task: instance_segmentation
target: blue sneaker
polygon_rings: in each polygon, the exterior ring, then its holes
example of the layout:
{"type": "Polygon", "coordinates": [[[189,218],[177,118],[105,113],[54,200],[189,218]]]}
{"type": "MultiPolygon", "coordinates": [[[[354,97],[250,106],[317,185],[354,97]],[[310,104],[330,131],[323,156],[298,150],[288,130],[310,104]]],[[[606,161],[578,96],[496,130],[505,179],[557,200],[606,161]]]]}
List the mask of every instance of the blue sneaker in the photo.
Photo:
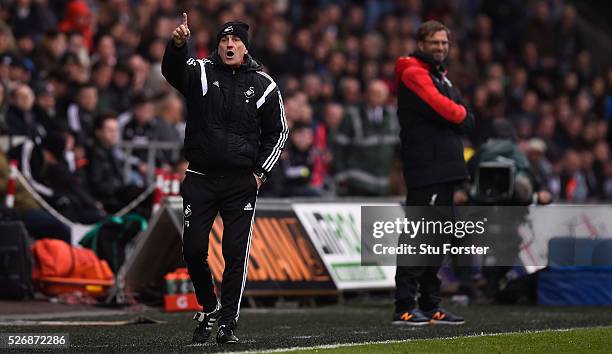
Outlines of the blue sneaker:
{"type": "Polygon", "coordinates": [[[430,322],[429,318],[425,317],[421,311],[417,309],[414,309],[409,311],[399,312],[394,313],[392,323],[394,325],[399,325],[420,326],[426,325],[430,322]]]}
{"type": "Polygon", "coordinates": [[[464,318],[453,314],[441,308],[439,308],[428,312],[424,312],[424,314],[429,320],[431,324],[438,324],[459,325],[464,324],[465,322],[464,318]]]}

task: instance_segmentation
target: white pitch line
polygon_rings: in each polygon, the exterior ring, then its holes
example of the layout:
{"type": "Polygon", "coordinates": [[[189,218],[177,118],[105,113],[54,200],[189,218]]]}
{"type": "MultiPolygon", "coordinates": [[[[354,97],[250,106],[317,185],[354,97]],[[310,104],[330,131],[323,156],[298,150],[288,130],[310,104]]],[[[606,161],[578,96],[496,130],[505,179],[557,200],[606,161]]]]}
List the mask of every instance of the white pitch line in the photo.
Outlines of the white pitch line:
{"type": "Polygon", "coordinates": [[[227,354],[243,354],[266,353],[291,352],[293,351],[304,350],[332,349],[362,345],[393,344],[417,341],[446,340],[450,340],[463,338],[486,337],[514,334],[528,334],[548,332],[564,332],[581,329],[606,328],[612,328],[612,326],[596,326],[594,327],[579,327],[571,328],[553,329],[533,330],[510,332],[485,333],[460,336],[429,338],[417,338],[402,340],[398,340],[376,341],[356,343],[346,343],[322,345],[303,347],[295,347],[274,349],[234,352],[230,352],[227,354]]]}

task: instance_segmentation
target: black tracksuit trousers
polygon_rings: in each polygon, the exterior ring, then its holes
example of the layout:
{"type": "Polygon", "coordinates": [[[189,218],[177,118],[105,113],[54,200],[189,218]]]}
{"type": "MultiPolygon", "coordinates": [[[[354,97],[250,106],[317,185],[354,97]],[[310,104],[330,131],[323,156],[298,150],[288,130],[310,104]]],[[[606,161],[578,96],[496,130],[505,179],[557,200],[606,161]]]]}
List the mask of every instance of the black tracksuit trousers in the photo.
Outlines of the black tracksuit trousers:
{"type": "MultiPolygon", "coordinates": [[[[413,309],[417,306],[416,299],[417,292],[421,292],[418,302],[419,308],[423,311],[429,311],[438,308],[441,301],[440,287],[441,283],[437,275],[442,263],[436,266],[398,266],[396,272],[395,280],[396,284],[395,303],[396,313],[408,311],[413,309]]],[[[455,182],[436,184],[407,190],[406,206],[425,206],[429,205],[442,206],[449,206],[453,205],[453,195],[456,184],[455,182]]]]}
{"type": "Polygon", "coordinates": [[[202,174],[188,171],[181,187],[181,194],[183,198],[184,217],[183,238],[183,256],[193,283],[199,304],[203,306],[205,313],[214,310],[218,303],[214,290],[214,280],[207,260],[209,243],[209,236],[214,220],[219,212],[223,222],[222,251],[225,265],[221,289],[221,310],[218,325],[228,325],[234,327],[237,323],[242,295],[246,283],[248,258],[249,254],[257,193],[257,181],[251,172],[208,173],[202,174]]]}

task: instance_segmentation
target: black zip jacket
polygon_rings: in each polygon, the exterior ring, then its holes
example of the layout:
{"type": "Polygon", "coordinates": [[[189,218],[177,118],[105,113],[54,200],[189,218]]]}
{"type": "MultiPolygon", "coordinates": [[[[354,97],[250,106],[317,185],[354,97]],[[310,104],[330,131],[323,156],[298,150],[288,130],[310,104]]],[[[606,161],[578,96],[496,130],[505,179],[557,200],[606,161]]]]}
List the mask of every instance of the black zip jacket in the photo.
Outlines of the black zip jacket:
{"type": "Polygon", "coordinates": [[[241,171],[262,172],[269,176],[270,172],[279,159],[288,135],[288,129],[280,90],[271,77],[262,71],[262,66],[246,54],[244,64],[237,68],[233,68],[224,64],[216,52],[210,57],[204,60],[188,58],[186,45],[177,48],[171,39],[166,48],[162,63],[162,73],[169,83],[185,96],[187,103],[187,114],[184,146],[185,156],[189,163],[189,170],[204,173],[208,171],[241,171]]]}
{"type": "Polygon", "coordinates": [[[400,134],[404,175],[407,188],[416,188],[435,184],[468,179],[468,174],[463,155],[463,145],[461,135],[472,129],[474,125],[474,119],[463,103],[457,91],[446,77],[444,68],[427,55],[417,52],[412,56],[399,58],[396,64],[396,71],[398,86],[398,116],[401,128],[400,134]]]}

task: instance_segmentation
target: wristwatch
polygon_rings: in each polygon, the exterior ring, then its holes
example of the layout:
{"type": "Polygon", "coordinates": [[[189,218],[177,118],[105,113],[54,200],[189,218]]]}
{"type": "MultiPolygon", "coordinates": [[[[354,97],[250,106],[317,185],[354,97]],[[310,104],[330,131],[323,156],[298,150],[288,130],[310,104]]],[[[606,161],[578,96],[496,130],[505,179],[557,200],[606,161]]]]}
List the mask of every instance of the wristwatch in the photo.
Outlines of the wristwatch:
{"type": "Polygon", "coordinates": [[[264,174],[266,173],[260,172],[256,172],[253,174],[259,178],[262,184],[266,182],[267,178],[268,177],[264,174]]]}

